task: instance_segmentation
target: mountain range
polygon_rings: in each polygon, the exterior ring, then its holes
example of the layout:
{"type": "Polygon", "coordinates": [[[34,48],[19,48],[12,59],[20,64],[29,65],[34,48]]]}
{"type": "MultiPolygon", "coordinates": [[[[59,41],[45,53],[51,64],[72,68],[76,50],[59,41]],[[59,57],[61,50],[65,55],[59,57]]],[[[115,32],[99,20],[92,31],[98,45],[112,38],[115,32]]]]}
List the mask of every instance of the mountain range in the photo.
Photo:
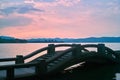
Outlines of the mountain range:
{"type": "Polygon", "coordinates": [[[78,39],[72,38],[37,38],[25,39],[21,39],[8,36],[0,36],[0,43],[48,43],[53,42],[54,43],[61,42],[66,43],[64,42],[68,43],[67,42],[73,43],[71,42],[78,42],[79,44],[79,42],[83,43],[81,42],[85,43],[85,42],[89,43],[90,41],[90,43],[95,42],[114,42],[119,43],[120,41],[120,37],[95,37],[81,38],[76,38],[78,39]]]}
{"type": "Polygon", "coordinates": [[[20,39],[8,36],[0,36],[0,43],[27,43],[27,40],[23,39],[20,39]]]}

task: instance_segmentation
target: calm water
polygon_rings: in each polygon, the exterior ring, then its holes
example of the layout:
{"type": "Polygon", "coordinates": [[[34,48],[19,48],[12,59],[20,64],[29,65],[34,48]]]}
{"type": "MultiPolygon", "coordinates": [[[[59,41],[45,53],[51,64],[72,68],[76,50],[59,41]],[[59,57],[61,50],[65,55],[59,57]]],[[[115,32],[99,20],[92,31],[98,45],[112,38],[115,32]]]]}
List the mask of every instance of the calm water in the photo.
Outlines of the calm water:
{"type": "MultiPolygon", "coordinates": [[[[115,77],[116,73],[120,73],[120,66],[118,65],[108,65],[106,66],[95,66],[89,67],[87,66],[83,68],[74,69],[74,70],[66,72],[66,73],[58,75],[54,75],[56,76],[58,77],[52,77],[47,80],[119,80],[114,78],[117,78],[115,77]]],[[[15,57],[17,55],[26,55],[34,51],[43,47],[45,47],[49,44],[47,43],[29,43],[25,44],[0,44],[0,58],[11,57],[15,57]]],[[[109,47],[114,50],[120,50],[120,43],[106,43],[105,45],[109,47]]],[[[0,63],[0,65],[2,64],[4,63],[0,63]]],[[[83,42],[82,44],[84,44],[83,42]]],[[[44,53],[46,53],[45,51],[44,53]]],[[[8,64],[7,62],[6,64],[8,64]]],[[[118,75],[117,77],[119,77],[118,75]]]]}
{"type": "MultiPolygon", "coordinates": [[[[34,51],[43,47],[45,47],[49,44],[47,43],[29,43],[23,44],[19,43],[21,44],[0,44],[0,58],[7,57],[15,57],[17,55],[26,55],[34,51]]],[[[105,45],[109,47],[114,50],[120,50],[120,43],[106,43],[105,45]]],[[[86,43],[81,43],[84,44],[86,43]]],[[[91,44],[90,42],[89,44],[91,44]]]]}

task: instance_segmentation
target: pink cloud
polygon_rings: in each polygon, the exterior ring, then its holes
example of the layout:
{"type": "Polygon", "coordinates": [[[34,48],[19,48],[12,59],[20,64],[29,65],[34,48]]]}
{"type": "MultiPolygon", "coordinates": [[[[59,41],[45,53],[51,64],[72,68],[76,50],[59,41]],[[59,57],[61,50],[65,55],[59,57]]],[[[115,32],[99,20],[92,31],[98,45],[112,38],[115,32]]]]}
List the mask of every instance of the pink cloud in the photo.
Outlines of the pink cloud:
{"type": "Polygon", "coordinates": [[[4,34],[5,32],[7,36],[8,34],[12,36],[25,38],[34,37],[63,37],[61,38],[66,37],[84,37],[88,34],[87,33],[85,33],[89,31],[85,29],[87,28],[85,27],[89,28],[88,26],[90,22],[90,20],[91,20],[89,16],[83,16],[79,15],[79,16],[77,15],[76,17],[73,13],[74,18],[73,16],[71,20],[71,18],[66,18],[59,15],[50,15],[46,14],[38,16],[39,15],[36,15],[24,14],[24,16],[28,17],[33,19],[33,22],[28,25],[23,27],[19,26],[15,28],[7,28],[1,31],[4,31],[4,34]],[[9,33],[8,31],[9,29],[9,33]]]}
{"type": "MultiPolygon", "coordinates": [[[[67,37],[71,37],[69,38],[76,37],[85,37],[95,33],[97,32],[92,30],[96,30],[96,27],[94,26],[91,27],[90,25],[92,25],[92,19],[90,15],[92,13],[88,11],[83,14],[82,12],[82,16],[80,12],[76,13],[67,14],[72,17],[65,17],[59,14],[60,13],[55,13],[54,15],[48,14],[34,13],[33,15],[29,14],[27,14],[21,15],[29,18],[32,18],[33,20],[33,22],[28,25],[23,27],[19,26],[15,28],[7,28],[3,29],[1,33],[6,33],[6,35],[10,35],[16,37],[24,38],[35,37],[63,37],[61,38],[67,37]]],[[[13,14],[17,16],[18,15],[20,16],[20,14],[15,14],[13,14]]]]}
{"type": "Polygon", "coordinates": [[[65,7],[70,6],[72,6],[80,2],[80,0],[56,0],[52,2],[43,2],[45,1],[41,2],[43,1],[39,2],[36,2],[33,0],[29,1],[26,1],[26,3],[33,3],[35,7],[40,8],[52,7],[59,6],[67,6],[65,7]]]}

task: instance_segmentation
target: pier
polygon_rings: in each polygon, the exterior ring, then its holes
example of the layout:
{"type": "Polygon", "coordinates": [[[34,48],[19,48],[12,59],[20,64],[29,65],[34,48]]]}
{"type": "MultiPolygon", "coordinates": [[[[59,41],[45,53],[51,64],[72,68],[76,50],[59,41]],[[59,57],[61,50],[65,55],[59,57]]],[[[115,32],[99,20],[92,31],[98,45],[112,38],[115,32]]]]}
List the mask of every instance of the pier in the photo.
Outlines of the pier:
{"type": "Polygon", "coordinates": [[[39,77],[45,75],[49,75],[54,74],[58,72],[62,71],[71,66],[82,62],[90,63],[95,64],[93,63],[104,64],[119,64],[120,62],[120,51],[115,51],[111,49],[103,44],[83,44],[85,45],[79,44],[61,44],[53,45],[55,44],[50,44],[46,47],[44,47],[33,52],[25,56],[21,55],[16,55],[16,57],[14,58],[0,58],[0,62],[7,62],[14,61],[15,63],[16,64],[4,65],[0,65],[0,80],[10,80],[21,79],[29,77],[39,77]],[[39,54],[40,54],[42,55],[38,56],[32,60],[28,62],[24,62],[27,60],[39,54]],[[66,47],[66,49],[62,50],[56,50],[56,48],[60,48],[62,47],[66,47]],[[89,50],[88,48],[94,48],[97,50],[95,51],[89,50]],[[41,53],[45,52],[47,53],[43,54],[41,53]]]}

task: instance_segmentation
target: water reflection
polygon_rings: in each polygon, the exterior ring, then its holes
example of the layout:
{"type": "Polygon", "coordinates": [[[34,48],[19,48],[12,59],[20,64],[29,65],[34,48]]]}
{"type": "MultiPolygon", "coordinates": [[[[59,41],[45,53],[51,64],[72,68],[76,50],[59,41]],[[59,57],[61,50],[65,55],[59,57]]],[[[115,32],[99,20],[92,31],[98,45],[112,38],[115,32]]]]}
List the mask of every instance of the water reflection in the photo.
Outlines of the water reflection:
{"type": "Polygon", "coordinates": [[[116,80],[120,80],[120,73],[116,73],[116,80]]]}

